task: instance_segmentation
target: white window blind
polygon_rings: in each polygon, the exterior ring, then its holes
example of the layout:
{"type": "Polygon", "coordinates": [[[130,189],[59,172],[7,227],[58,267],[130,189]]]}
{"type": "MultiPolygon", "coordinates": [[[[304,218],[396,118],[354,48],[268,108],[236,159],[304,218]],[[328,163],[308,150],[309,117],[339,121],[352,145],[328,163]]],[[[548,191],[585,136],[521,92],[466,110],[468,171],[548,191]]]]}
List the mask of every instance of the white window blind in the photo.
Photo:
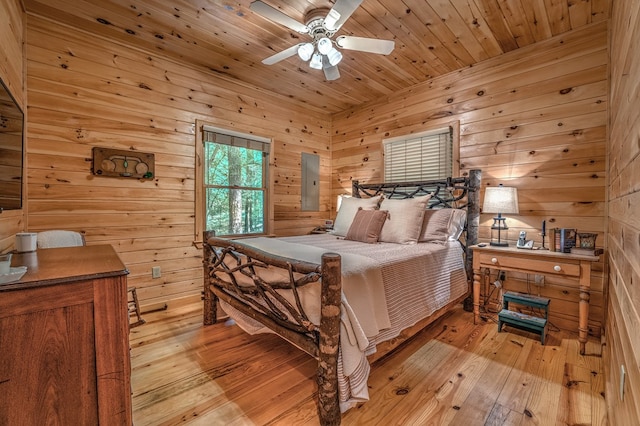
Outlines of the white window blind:
{"type": "Polygon", "coordinates": [[[386,182],[405,182],[435,180],[452,176],[453,170],[453,131],[451,126],[421,135],[383,141],[384,151],[384,173],[386,182]]]}
{"type": "Polygon", "coordinates": [[[206,142],[216,143],[226,145],[244,148],[261,151],[267,153],[269,152],[269,146],[268,142],[263,142],[259,140],[245,138],[245,137],[230,135],[208,130],[204,130],[203,135],[203,141],[206,142]]]}

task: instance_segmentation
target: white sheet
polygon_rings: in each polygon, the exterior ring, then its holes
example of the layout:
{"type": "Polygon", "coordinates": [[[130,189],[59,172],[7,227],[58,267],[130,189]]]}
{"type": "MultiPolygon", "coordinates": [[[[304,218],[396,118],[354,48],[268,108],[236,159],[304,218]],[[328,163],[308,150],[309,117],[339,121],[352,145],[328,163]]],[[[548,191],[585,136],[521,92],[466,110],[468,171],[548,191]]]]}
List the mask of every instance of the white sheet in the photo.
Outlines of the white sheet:
{"type": "MultiPolygon", "coordinates": [[[[397,337],[402,330],[413,325],[445,305],[451,300],[461,297],[468,289],[461,248],[457,241],[443,245],[426,243],[407,245],[388,243],[368,244],[344,240],[334,235],[314,235],[273,239],[257,239],[241,241],[278,255],[291,257],[291,249],[304,253],[299,259],[319,263],[321,254],[328,251],[340,253],[343,258],[343,303],[341,351],[339,365],[340,404],[343,412],[369,398],[367,383],[370,368],[365,356],[374,352],[377,343],[397,337]],[[386,308],[385,312],[389,321],[388,326],[382,324],[378,310],[382,308],[377,296],[372,298],[369,291],[365,291],[369,277],[375,277],[376,273],[370,271],[363,274],[363,265],[371,267],[381,275],[386,308]],[[344,268],[352,264],[359,264],[355,274],[344,275],[344,268]],[[349,275],[361,277],[359,283],[351,284],[349,275]],[[267,245],[275,245],[277,249],[268,249],[267,245]],[[358,299],[358,294],[365,294],[366,298],[358,299]],[[301,245],[316,247],[302,249],[301,245]]],[[[270,331],[224,303],[223,309],[246,331],[252,333],[270,331]]],[[[319,301],[319,284],[315,290],[308,290],[312,300],[319,301]]],[[[310,317],[311,321],[317,324],[320,316],[310,317]]],[[[374,284],[372,288],[379,288],[374,284]]]]}

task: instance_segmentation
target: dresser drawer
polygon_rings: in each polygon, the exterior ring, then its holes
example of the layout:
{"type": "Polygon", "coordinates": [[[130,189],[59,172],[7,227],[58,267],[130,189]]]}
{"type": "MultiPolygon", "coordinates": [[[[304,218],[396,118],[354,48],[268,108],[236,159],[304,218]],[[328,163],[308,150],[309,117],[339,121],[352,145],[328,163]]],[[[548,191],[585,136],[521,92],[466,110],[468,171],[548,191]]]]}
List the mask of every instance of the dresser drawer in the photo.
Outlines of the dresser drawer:
{"type": "Polygon", "coordinates": [[[478,256],[481,267],[497,268],[519,270],[535,271],[541,274],[553,274],[580,277],[580,265],[577,263],[572,263],[560,260],[552,259],[533,259],[530,257],[525,258],[508,255],[502,255],[498,253],[477,253],[473,255],[478,256]]]}

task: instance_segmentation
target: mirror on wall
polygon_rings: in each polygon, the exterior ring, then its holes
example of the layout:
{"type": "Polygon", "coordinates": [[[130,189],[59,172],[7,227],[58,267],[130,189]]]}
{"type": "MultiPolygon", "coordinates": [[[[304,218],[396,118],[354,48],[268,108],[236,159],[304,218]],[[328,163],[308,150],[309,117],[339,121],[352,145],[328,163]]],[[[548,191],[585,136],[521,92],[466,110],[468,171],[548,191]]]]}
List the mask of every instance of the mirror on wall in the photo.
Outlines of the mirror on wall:
{"type": "Polygon", "coordinates": [[[23,146],[24,114],[2,80],[0,78],[0,211],[5,210],[22,209],[23,146]]]}

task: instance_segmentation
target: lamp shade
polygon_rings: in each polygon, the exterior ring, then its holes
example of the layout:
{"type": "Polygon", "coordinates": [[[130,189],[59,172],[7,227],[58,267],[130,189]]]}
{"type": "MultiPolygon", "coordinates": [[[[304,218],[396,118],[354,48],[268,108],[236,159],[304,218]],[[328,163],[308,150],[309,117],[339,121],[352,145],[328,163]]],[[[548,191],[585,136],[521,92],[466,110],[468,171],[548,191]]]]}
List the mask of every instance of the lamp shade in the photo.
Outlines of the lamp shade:
{"type": "Polygon", "coordinates": [[[517,189],[514,187],[505,187],[501,184],[497,187],[487,187],[485,190],[483,206],[483,213],[497,213],[497,216],[493,218],[493,224],[491,227],[491,240],[490,245],[494,246],[503,247],[508,246],[508,228],[505,217],[502,216],[503,213],[512,214],[519,214],[517,189]]]}
{"type": "Polygon", "coordinates": [[[332,47],[333,47],[330,39],[326,37],[321,37],[317,44],[317,46],[318,52],[323,55],[324,55],[328,54],[332,47]]]}
{"type": "Polygon", "coordinates": [[[314,53],[309,64],[310,67],[314,69],[322,69],[322,55],[319,53],[314,53]]]}
{"type": "Polygon", "coordinates": [[[333,48],[331,48],[331,49],[327,55],[327,57],[331,66],[335,66],[336,65],[341,61],[343,56],[342,55],[337,49],[333,48]]]}
{"type": "Polygon", "coordinates": [[[487,187],[485,190],[483,206],[483,213],[502,213],[517,214],[519,213],[517,188],[513,187],[505,187],[501,185],[497,187],[487,187]]]}
{"type": "Polygon", "coordinates": [[[298,53],[299,57],[304,61],[308,61],[312,56],[314,52],[314,48],[313,44],[309,43],[306,43],[299,46],[298,53]]]}

